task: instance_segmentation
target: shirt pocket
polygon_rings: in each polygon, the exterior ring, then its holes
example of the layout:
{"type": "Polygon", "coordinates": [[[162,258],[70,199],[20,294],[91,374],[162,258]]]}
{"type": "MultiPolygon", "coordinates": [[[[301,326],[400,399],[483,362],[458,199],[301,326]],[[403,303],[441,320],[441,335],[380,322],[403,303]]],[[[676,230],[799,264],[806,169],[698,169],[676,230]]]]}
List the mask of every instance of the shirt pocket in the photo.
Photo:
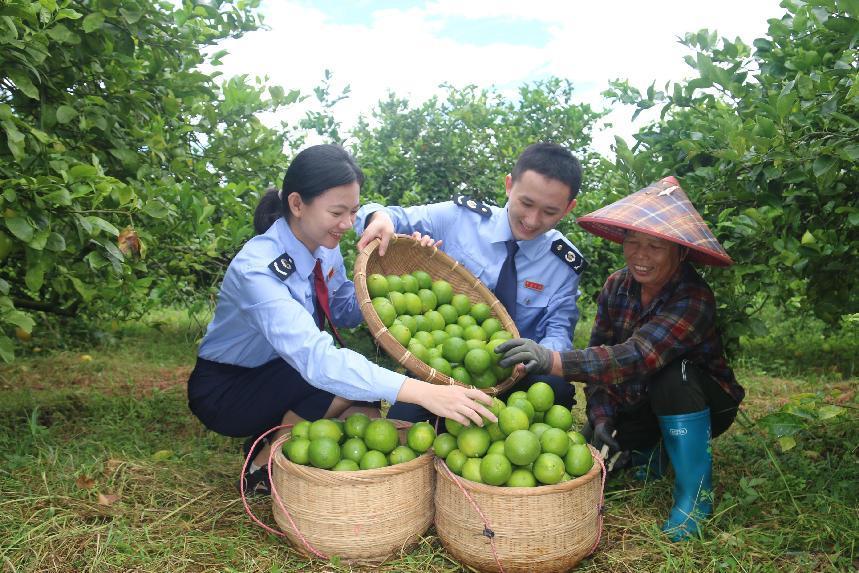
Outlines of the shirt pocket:
{"type": "Polygon", "coordinates": [[[544,292],[535,291],[520,286],[517,290],[517,299],[516,322],[521,334],[526,337],[539,339],[545,336],[545,329],[542,322],[548,311],[549,296],[544,292]]]}
{"type": "Polygon", "coordinates": [[[447,254],[453,259],[458,261],[470,272],[479,279],[486,284],[488,278],[484,272],[486,268],[485,262],[480,258],[473,255],[461,245],[454,245],[447,254]]]}

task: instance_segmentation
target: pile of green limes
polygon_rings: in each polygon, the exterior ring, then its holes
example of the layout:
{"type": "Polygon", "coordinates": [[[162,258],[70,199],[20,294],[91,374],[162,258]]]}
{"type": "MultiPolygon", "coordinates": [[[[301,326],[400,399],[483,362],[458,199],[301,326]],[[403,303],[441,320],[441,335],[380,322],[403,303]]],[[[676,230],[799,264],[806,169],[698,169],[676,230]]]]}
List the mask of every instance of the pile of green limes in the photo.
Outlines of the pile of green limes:
{"type": "Polygon", "coordinates": [[[301,421],[292,428],[291,436],[282,446],[283,453],[291,462],[337,471],[353,471],[374,469],[406,462],[414,459],[431,448],[436,436],[434,428],[426,422],[417,423],[410,427],[404,443],[401,444],[400,433],[392,422],[386,419],[371,419],[364,414],[359,413],[349,416],[345,421],[334,419],[321,419],[313,422],[301,421]]]}
{"type": "Polygon", "coordinates": [[[437,436],[433,445],[435,455],[443,458],[452,472],[469,480],[495,486],[518,487],[530,487],[560,483],[585,474],[590,470],[594,462],[591,452],[580,432],[572,430],[573,418],[571,411],[562,405],[554,404],[554,391],[546,382],[536,382],[526,392],[518,391],[511,394],[506,404],[495,397],[490,408],[498,418],[498,422],[485,424],[483,428],[475,425],[465,426],[446,419],[446,432],[437,436]]]}
{"type": "Polygon", "coordinates": [[[504,329],[487,304],[482,302],[473,303],[466,294],[454,292],[451,284],[444,280],[433,280],[427,272],[419,270],[410,274],[394,275],[371,274],[367,278],[367,286],[374,309],[393,337],[417,358],[432,368],[465,384],[481,388],[491,387],[512,375],[512,368],[502,368],[498,366],[499,355],[493,349],[503,341],[511,338],[512,334],[504,329]]]}

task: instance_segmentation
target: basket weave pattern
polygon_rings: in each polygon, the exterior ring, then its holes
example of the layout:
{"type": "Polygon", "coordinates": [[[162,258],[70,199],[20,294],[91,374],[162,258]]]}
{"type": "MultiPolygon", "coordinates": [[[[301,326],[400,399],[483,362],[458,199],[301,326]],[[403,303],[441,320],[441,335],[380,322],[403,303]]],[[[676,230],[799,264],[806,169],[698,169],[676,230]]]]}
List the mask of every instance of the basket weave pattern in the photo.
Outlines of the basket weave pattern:
{"type": "MultiPolygon", "coordinates": [[[[568,571],[590,552],[599,534],[598,512],[601,499],[600,465],[595,464],[587,474],[564,483],[534,488],[518,488],[496,487],[456,478],[491,525],[496,553],[505,573],[558,573],[568,571]]],[[[435,498],[436,504],[435,526],[439,537],[445,548],[459,561],[481,572],[500,572],[488,538],[484,533],[484,521],[449,473],[442,458],[435,461],[437,477],[435,498]]]]}
{"type": "MultiPolygon", "coordinates": [[[[502,304],[486,286],[463,266],[445,253],[434,247],[424,247],[413,237],[395,236],[391,240],[384,256],[379,256],[377,250],[380,241],[376,239],[357,254],[354,269],[354,282],[360,309],[372,335],[379,345],[394,359],[416,377],[431,383],[464,386],[460,382],[430,367],[413,355],[394,338],[379,318],[372,304],[366,282],[368,276],[375,273],[386,275],[394,274],[399,275],[421,270],[428,272],[434,280],[443,279],[450,283],[455,293],[461,293],[468,296],[472,304],[483,302],[490,306],[492,314],[513,337],[518,337],[519,333],[512,319],[502,304]]],[[[487,394],[496,395],[511,387],[522,376],[518,372],[492,387],[483,389],[487,394]]]]}
{"type": "MultiPolygon", "coordinates": [[[[273,484],[301,534],[313,548],[330,557],[337,556],[348,563],[369,565],[377,564],[408,550],[417,544],[432,523],[434,510],[433,496],[435,479],[431,453],[426,453],[409,462],[372,470],[334,472],[293,463],[277,450],[273,472],[273,484]]],[[[297,551],[309,557],[313,557],[296,534],[283,510],[274,502],[273,509],[275,520],[297,551]]],[[[402,436],[411,424],[395,421],[402,436]]]]}

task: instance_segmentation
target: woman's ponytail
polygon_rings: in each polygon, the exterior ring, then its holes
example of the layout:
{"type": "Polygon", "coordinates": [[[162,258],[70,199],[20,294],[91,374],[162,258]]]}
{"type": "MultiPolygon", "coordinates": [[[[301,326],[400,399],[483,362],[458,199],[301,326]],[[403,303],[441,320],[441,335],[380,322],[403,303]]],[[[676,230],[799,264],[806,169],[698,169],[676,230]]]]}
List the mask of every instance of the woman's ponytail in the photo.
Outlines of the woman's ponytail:
{"type": "Polygon", "coordinates": [[[282,216],[282,203],[276,188],[271,188],[266,191],[255,210],[253,220],[254,230],[257,235],[264,234],[278,218],[282,216]]]}

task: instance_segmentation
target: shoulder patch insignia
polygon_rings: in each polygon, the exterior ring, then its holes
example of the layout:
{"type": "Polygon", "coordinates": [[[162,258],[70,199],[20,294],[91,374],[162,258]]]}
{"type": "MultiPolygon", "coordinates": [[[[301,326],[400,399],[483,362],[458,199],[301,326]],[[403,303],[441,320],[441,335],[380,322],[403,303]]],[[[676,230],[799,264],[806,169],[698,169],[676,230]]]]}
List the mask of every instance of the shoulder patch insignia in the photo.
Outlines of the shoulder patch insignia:
{"type": "Polygon", "coordinates": [[[295,265],[293,259],[286,253],[282,253],[278,258],[271,262],[268,266],[274,273],[276,277],[282,281],[285,281],[295,270],[295,265]]]}
{"type": "Polygon", "coordinates": [[[573,248],[561,239],[557,239],[552,244],[551,248],[552,252],[568,265],[576,274],[581,274],[587,266],[587,261],[573,248]]]}
{"type": "Polygon", "coordinates": [[[468,209],[484,217],[487,217],[491,215],[491,211],[489,207],[481,202],[464,195],[458,194],[453,197],[453,202],[457,205],[468,209]]]}

